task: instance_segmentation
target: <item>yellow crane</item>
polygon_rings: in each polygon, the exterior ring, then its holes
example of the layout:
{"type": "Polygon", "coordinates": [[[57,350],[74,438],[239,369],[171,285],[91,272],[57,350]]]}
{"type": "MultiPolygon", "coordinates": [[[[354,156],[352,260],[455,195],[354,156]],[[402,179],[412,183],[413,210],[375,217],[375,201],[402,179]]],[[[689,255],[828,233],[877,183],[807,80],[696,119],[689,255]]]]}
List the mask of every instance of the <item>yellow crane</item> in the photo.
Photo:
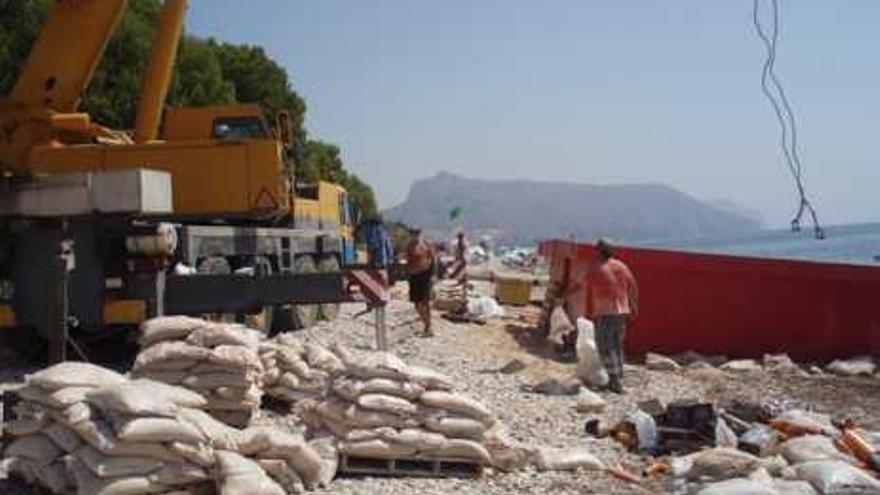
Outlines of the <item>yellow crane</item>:
{"type": "MultiPolygon", "coordinates": [[[[335,273],[353,260],[352,216],[345,188],[329,183],[298,185],[293,161],[289,159],[292,136],[289,114],[279,112],[271,127],[257,104],[164,109],[186,12],[188,0],[165,0],[153,48],[144,76],[134,132],[106,128],[78,110],[80,100],[127,5],[127,0],[56,0],[12,91],[0,103],[0,324],[40,328],[52,325],[39,301],[53,298],[47,291],[57,273],[44,266],[49,253],[35,247],[67,238],[79,265],[71,274],[70,310],[79,326],[93,328],[136,323],[155,310],[156,299],[165,289],[163,277],[174,264],[221,276],[236,273],[282,274],[335,273]],[[170,190],[167,208],[149,207],[170,190]],[[148,297],[141,291],[145,275],[154,288],[148,297]]],[[[238,312],[259,312],[267,326],[307,326],[317,317],[334,317],[336,296],[303,295],[303,287],[288,286],[292,304],[280,304],[277,297],[255,297],[238,312]]],[[[213,307],[218,303],[168,299],[161,304],[182,311],[213,307]]]]}

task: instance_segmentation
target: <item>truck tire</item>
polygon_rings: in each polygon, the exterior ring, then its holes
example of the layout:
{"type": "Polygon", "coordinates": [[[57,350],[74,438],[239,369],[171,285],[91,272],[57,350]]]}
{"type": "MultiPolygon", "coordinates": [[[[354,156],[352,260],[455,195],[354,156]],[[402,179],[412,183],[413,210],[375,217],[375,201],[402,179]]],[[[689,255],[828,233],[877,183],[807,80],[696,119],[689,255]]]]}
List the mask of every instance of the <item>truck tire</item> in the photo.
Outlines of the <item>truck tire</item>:
{"type": "MultiPolygon", "coordinates": [[[[294,304],[292,311],[294,329],[304,329],[312,326],[316,322],[318,315],[318,305],[312,304],[294,304]]],[[[318,269],[313,257],[308,255],[299,256],[294,262],[293,271],[296,274],[318,273],[318,269]]]]}
{"type": "MultiPolygon", "coordinates": [[[[319,305],[318,317],[322,320],[329,321],[335,320],[338,315],[340,307],[340,303],[329,303],[319,305]]],[[[340,264],[338,260],[335,256],[324,257],[319,263],[318,268],[319,272],[324,273],[334,273],[340,271],[340,264]]]]}
{"type": "MultiPolygon", "coordinates": [[[[196,268],[198,273],[208,274],[225,275],[232,273],[232,268],[230,263],[225,257],[219,256],[208,256],[198,262],[196,268]]],[[[229,323],[236,322],[238,316],[233,313],[212,313],[203,315],[207,320],[229,323]]]]}

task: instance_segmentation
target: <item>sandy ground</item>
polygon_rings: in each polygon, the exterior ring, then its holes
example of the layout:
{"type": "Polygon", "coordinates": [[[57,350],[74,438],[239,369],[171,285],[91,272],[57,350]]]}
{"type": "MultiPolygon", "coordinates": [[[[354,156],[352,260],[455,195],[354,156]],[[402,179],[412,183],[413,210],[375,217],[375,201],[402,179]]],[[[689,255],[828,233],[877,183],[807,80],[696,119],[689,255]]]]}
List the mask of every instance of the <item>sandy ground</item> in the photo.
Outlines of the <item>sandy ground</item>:
{"type": "MultiPolygon", "coordinates": [[[[573,396],[544,396],[525,391],[523,387],[551,377],[565,379],[573,376],[575,364],[559,361],[550,346],[517,318],[495,319],[484,325],[453,323],[437,318],[436,337],[427,339],[416,336],[419,327],[408,303],[394,300],[388,309],[389,339],[393,351],[410,362],[433,367],[453,377],[462,390],[481,400],[509,427],[516,438],[535,445],[565,446],[586,445],[608,464],[623,461],[637,468],[644,466],[647,460],[629,453],[611,439],[594,439],[584,434],[584,423],[590,418],[599,418],[605,423],[613,423],[635,409],[638,402],[655,398],[665,402],[687,398],[704,399],[723,403],[735,399],[752,402],[768,399],[778,399],[806,405],[818,411],[858,417],[869,427],[880,428],[880,377],[841,378],[823,374],[798,376],[767,373],[732,374],[714,370],[709,372],[684,369],[676,372],[655,372],[636,364],[627,364],[625,382],[629,394],[622,396],[603,394],[610,404],[602,415],[584,415],[573,410],[576,400],[573,396]],[[526,363],[525,369],[511,375],[495,371],[514,358],[526,363]]],[[[640,485],[620,481],[602,472],[544,473],[528,470],[515,473],[502,473],[489,470],[478,480],[350,478],[337,479],[325,493],[362,494],[394,493],[449,494],[555,493],[613,494],[672,493],[669,479],[652,480],[640,485]]],[[[361,308],[354,306],[344,309],[340,318],[332,323],[325,323],[303,332],[306,337],[326,343],[338,341],[357,348],[372,348],[374,343],[373,316],[367,315],[354,319],[353,314],[361,308]]],[[[6,365],[0,372],[3,388],[20,379],[28,367],[6,365]]],[[[27,490],[0,481],[0,493],[27,494],[27,490]]]]}

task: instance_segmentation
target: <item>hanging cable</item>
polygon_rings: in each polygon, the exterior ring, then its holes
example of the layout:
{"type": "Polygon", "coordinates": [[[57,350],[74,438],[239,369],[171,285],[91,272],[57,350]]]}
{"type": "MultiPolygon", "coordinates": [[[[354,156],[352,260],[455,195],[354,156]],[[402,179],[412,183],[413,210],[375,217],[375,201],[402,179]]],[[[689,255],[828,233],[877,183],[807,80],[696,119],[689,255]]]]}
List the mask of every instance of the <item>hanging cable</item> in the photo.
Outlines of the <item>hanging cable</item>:
{"type": "Polygon", "coordinates": [[[765,46],[767,57],[763,66],[761,81],[762,92],[772,106],[780,127],[780,144],[786,164],[794,180],[799,198],[799,205],[791,223],[793,231],[799,231],[802,218],[805,213],[809,214],[812,221],[815,235],[818,239],[822,239],[826,236],[820,224],[815,210],[807,195],[803,180],[803,168],[798,149],[797,129],[795,116],[784,89],[775,71],[776,52],[779,35],[779,9],[777,0],[771,0],[771,14],[770,33],[768,34],[760,19],[760,10],[761,0],[754,0],[753,7],[753,23],[757,34],[765,46]]]}

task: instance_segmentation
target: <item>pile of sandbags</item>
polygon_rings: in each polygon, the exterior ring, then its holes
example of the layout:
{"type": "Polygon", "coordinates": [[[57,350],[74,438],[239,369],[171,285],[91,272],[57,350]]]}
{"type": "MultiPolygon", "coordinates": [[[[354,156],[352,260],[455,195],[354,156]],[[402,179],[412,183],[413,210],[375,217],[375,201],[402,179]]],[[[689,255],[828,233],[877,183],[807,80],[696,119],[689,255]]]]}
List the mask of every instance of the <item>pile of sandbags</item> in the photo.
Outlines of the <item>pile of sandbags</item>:
{"type": "Polygon", "coordinates": [[[4,460],[12,473],[53,493],[68,494],[124,495],[134,493],[164,493],[210,485],[212,476],[205,467],[192,462],[182,453],[206,449],[206,438],[199,429],[178,417],[181,410],[191,407],[203,407],[207,401],[199,395],[184,389],[148,380],[129,380],[114,372],[90,364],[69,362],[54,366],[31,375],[24,386],[13,392],[21,399],[14,408],[15,418],[7,424],[7,432],[14,438],[4,450],[4,460]]]}
{"type": "Polygon", "coordinates": [[[62,363],[34,374],[15,393],[21,399],[14,408],[15,418],[5,426],[12,439],[4,452],[4,462],[12,474],[57,494],[121,495],[186,491],[192,493],[252,494],[296,493],[326,485],[334,478],[338,464],[336,449],[324,439],[305,440],[302,435],[273,426],[255,426],[241,430],[219,421],[203,410],[209,400],[191,390],[145,379],[128,379],[112,371],[84,363],[62,363]]]}
{"type": "Polygon", "coordinates": [[[132,373],[136,377],[147,378],[169,384],[181,386],[198,393],[207,400],[206,410],[216,418],[231,425],[242,427],[248,425],[261,404],[263,366],[258,354],[262,333],[237,324],[207,322],[201,319],[184,316],[169,316],[151,319],[142,324],[139,342],[141,349],[136,359],[132,373]]]}
{"type": "Polygon", "coordinates": [[[339,452],[348,456],[379,459],[414,458],[464,461],[512,469],[533,461],[533,452],[512,441],[488,409],[472,398],[453,391],[455,385],[448,377],[426,368],[406,364],[394,355],[383,352],[356,354],[336,345],[334,352],[343,363],[344,371],[331,380],[329,393],[323,398],[300,401],[295,408],[313,430],[328,430],[338,441],[339,452]]]}
{"type": "Polygon", "coordinates": [[[334,352],[319,344],[311,342],[305,342],[291,334],[279,334],[275,338],[260,345],[259,354],[265,371],[264,378],[264,391],[269,396],[292,405],[303,399],[324,397],[332,378],[344,372],[344,363],[334,352]]]}

